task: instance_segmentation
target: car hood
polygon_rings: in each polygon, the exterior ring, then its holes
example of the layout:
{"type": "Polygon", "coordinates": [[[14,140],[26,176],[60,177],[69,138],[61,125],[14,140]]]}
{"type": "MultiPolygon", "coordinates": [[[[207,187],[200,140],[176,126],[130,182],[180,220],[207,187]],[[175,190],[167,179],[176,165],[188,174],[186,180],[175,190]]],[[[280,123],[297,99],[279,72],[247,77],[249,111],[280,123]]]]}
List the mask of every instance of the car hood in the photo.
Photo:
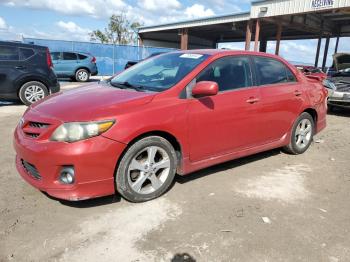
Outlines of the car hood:
{"type": "Polygon", "coordinates": [[[118,112],[128,110],[128,108],[135,110],[139,106],[143,105],[151,101],[155,94],[156,93],[143,92],[139,92],[132,90],[123,90],[111,87],[106,84],[99,84],[97,83],[86,86],[70,90],[52,95],[45,99],[31,106],[30,111],[34,111],[44,116],[57,119],[64,122],[77,121],[87,121],[103,119],[110,117],[114,117],[118,112]]]}

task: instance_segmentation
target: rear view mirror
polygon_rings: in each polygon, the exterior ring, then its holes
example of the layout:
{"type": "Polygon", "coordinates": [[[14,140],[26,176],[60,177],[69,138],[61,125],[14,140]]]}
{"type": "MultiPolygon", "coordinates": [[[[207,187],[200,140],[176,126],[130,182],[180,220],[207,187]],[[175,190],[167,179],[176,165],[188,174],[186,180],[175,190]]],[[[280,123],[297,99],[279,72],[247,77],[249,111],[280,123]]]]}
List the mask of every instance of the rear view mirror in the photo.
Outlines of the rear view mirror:
{"type": "Polygon", "coordinates": [[[192,95],[193,97],[197,97],[212,96],[217,94],[218,92],[218,85],[216,82],[208,81],[201,81],[196,84],[192,90],[192,95]]]}

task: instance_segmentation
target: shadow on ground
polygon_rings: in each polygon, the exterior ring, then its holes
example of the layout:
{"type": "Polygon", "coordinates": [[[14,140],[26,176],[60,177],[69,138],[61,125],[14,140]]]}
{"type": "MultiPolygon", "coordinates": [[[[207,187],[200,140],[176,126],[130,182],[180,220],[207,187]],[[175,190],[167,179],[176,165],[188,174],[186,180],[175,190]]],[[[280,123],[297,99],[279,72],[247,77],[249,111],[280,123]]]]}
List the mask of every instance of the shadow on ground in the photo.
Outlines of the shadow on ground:
{"type": "Polygon", "coordinates": [[[343,117],[350,117],[350,108],[340,108],[334,107],[331,112],[330,109],[328,113],[330,115],[331,115],[343,117]]]}
{"type": "MultiPolygon", "coordinates": [[[[279,149],[275,149],[270,151],[269,151],[246,157],[234,160],[213,166],[193,173],[185,176],[176,176],[171,186],[167,189],[165,193],[171,190],[173,186],[177,183],[183,184],[194,180],[199,179],[212,174],[241,166],[252,162],[257,161],[274,156],[279,155],[282,151],[279,149]]],[[[55,198],[43,192],[47,197],[54,200],[59,202],[63,205],[75,208],[89,208],[117,203],[121,201],[121,196],[117,193],[114,195],[92,199],[76,201],[68,201],[55,198]]],[[[194,260],[171,260],[174,261],[196,261],[194,260]]],[[[188,255],[186,254],[176,254],[179,255],[188,255]]]]}
{"type": "Polygon", "coordinates": [[[253,162],[281,154],[281,149],[275,149],[273,150],[272,150],[241,158],[233,160],[204,169],[185,176],[177,176],[175,180],[179,183],[182,184],[189,182],[196,179],[199,179],[208,175],[219,172],[234,168],[253,162]]]}

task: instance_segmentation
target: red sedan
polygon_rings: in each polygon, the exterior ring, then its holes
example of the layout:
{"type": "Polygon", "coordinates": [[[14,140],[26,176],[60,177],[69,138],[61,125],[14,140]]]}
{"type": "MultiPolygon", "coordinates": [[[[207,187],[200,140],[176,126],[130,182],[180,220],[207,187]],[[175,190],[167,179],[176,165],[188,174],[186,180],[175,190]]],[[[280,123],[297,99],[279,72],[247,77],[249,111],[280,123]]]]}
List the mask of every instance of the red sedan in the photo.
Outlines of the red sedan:
{"type": "Polygon", "coordinates": [[[166,191],[176,174],[185,175],[203,168],[237,158],[280,147],[293,154],[300,154],[306,151],[310,145],[314,134],[326,127],[327,92],[319,81],[307,78],[294,67],[279,57],[262,53],[214,50],[198,50],[167,53],[144,61],[130,68],[106,82],[96,83],[62,93],[53,95],[32,105],[26,112],[15,130],[14,145],[17,153],[16,166],[23,179],[38,189],[60,199],[79,200],[114,194],[117,190],[128,201],[141,202],[156,198],[166,191]]]}

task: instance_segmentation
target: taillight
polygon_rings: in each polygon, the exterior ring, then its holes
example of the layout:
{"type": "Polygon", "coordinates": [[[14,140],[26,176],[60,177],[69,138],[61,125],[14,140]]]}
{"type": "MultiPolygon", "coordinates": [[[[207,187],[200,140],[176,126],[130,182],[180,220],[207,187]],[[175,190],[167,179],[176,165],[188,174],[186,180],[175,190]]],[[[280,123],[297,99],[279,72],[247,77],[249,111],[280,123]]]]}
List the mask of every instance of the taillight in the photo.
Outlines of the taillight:
{"type": "Polygon", "coordinates": [[[92,63],[96,63],[96,58],[94,56],[91,61],[92,63]]]}
{"type": "Polygon", "coordinates": [[[46,50],[46,54],[47,64],[49,68],[53,68],[53,64],[50,53],[48,47],[46,50]]]}

